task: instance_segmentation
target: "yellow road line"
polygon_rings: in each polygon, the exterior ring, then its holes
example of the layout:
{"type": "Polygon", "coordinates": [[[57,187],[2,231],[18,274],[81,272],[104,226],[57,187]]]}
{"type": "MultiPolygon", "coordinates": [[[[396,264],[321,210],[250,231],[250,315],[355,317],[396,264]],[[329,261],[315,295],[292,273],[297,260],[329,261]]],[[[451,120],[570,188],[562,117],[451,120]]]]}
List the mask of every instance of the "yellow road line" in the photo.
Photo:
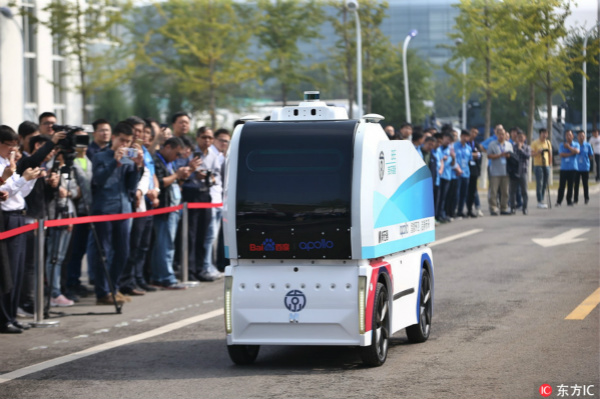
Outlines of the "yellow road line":
{"type": "Polygon", "coordinates": [[[588,314],[592,312],[592,311],[600,302],[600,288],[599,288],[588,297],[577,307],[564,319],[567,320],[583,320],[588,314]]]}

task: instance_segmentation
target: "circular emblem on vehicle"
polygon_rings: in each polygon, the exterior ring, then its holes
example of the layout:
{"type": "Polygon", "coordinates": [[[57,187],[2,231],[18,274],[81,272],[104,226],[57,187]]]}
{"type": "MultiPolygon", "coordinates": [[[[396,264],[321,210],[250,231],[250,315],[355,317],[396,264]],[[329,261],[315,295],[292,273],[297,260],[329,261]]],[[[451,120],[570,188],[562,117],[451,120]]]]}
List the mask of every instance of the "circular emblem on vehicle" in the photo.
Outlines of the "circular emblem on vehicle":
{"type": "Polygon", "coordinates": [[[298,290],[292,290],[287,293],[284,299],[284,303],[287,309],[291,312],[299,312],[305,307],[306,303],[306,298],[302,291],[298,290]]]}
{"type": "Polygon", "coordinates": [[[382,181],[385,173],[385,161],[384,152],[382,151],[379,156],[379,177],[382,181]]]}

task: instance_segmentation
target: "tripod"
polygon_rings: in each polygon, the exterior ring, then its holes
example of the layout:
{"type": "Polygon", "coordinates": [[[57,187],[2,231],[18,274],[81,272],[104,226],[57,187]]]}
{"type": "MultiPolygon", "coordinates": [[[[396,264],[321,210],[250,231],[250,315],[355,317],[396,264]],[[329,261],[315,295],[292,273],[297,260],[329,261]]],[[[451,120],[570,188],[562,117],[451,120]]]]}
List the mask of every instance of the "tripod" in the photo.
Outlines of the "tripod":
{"type": "MultiPolygon", "coordinates": [[[[95,227],[95,223],[89,223],[100,258],[103,272],[107,280],[115,308],[116,313],[120,315],[122,306],[119,306],[116,300],[116,289],[110,277],[106,263],[106,256],[100,243],[95,227]]],[[[71,174],[75,153],[61,151],[54,159],[53,171],[58,170],[58,165],[57,158],[59,154],[63,154],[65,164],[61,169],[61,174],[67,174],[67,186],[68,188],[72,179],[71,174]]],[[[51,256],[51,273],[49,281],[50,288],[53,286],[54,273],[58,257],[58,253],[60,245],[60,234],[53,242],[51,256]]],[[[56,213],[58,216],[61,210],[64,216],[66,210],[59,207],[58,196],[58,188],[55,193],[56,209],[56,213]]],[[[44,317],[48,318],[48,310],[50,303],[50,294],[45,307],[44,317]]],[[[88,215],[90,215],[90,210],[88,205],[84,200],[83,204],[88,215]]],[[[96,313],[84,313],[87,314],[98,314],[96,313]]],[[[90,263],[88,259],[88,268],[90,263]]],[[[62,311],[60,314],[65,315],[62,311]]]]}

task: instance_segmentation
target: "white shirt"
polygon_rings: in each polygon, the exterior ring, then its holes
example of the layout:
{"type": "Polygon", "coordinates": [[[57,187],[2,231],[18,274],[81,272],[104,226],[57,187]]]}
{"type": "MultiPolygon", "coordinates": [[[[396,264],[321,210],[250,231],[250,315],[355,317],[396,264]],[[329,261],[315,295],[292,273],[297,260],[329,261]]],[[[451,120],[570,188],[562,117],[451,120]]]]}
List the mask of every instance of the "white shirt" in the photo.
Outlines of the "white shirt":
{"type": "Polygon", "coordinates": [[[600,154],[600,136],[598,137],[591,137],[589,140],[589,142],[592,147],[594,154],[600,154]]]}
{"type": "MultiPolygon", "coordinates": [[[[15,173],[5,182],[5,184],[0,187],[0,191],[4,191],[8,192],[8,200],[0,202],[0,208],[4,211],[15,211],[24,210],[26,206],[25,199],[24,199],[33,189],[36,179],[34,179],[27,181],[21,176],[15,173]]],[[[10,165],[10,161],[0,156],[0,176],[4,171],[4,169],[10,165]]]]}
{"type": "Polygon", "coordinates": [[[150,184],[150,180],[152,177],[149,169],[145,167],[142,176],[138,184],[137,190],[140,190],[142,194],[142,197],[139,204],[135,211],[138,212],[143,212],[147,211],[145,196],[148,193],[150,184]]]}
{"type": "Polygon", "coordinates": [[[210,153],[214,154],[216,159],[215,166],[219,174],[214,185],[210,187],[211,203],[222,203],[222,199],[223,189],[221,172],[223,163],[225,162],[225,157],[213,144],[208,149],[210,153]]]}

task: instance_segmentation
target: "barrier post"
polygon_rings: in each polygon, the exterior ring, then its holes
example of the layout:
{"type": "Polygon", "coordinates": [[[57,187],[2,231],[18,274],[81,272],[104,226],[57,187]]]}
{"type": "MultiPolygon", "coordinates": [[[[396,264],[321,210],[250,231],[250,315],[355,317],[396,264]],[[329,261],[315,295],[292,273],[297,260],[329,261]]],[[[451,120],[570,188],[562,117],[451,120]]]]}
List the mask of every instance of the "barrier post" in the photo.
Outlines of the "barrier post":
{"type": "Polygon", "coordinates": [[[44,273],[45,269],[44,250],[45,241],[44,224],[44,219],[38,219],[38,228],[35,234],[36,234],[34,255],[35,259],[35,282],[34,287],[35,291],[34,308],[34,322],[30,325],[37,328],[58,326],[59,322],[55,320],[51,321],[44,321],[44,273]]]}
{"type": "Polygon", "coordinates": [[[188,203],[184,201],[182,211],[182,217],[181,244],[181,256],[182,278],[182,282],[187,283],[189,276],[189,256],[188,258],[189,250],[188,240],[189,230],[189,223],[188,225],[189,216],[188,203]]]}
{"type": "Polygon", "coordinates": [[[181,230],[181,257],[182,279],[182,283],[187,287],[195,287],[199,285],[199,282],[195,281],[188,281],[189,277],[189,243],[188,239],[189,233],[189,212],[188,203],[184,202],[182,207],[181,230]]]}

